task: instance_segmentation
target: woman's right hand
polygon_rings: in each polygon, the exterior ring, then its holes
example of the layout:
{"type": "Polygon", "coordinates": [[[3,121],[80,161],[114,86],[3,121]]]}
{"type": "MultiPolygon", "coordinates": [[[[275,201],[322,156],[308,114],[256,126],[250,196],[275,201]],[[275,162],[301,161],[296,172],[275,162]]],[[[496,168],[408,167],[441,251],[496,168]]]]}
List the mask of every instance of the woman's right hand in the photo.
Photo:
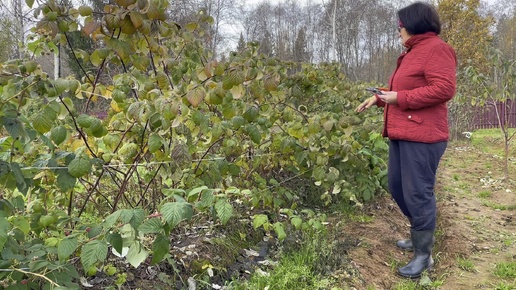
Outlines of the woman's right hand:
{"type": "Polygon", "coordinates": [[[376,96],[371,96],[371,97],[367,99],[358,106],[355,110],[355,112],[361,112],[368,108],[377,103],[377,99],[376,96]]]}

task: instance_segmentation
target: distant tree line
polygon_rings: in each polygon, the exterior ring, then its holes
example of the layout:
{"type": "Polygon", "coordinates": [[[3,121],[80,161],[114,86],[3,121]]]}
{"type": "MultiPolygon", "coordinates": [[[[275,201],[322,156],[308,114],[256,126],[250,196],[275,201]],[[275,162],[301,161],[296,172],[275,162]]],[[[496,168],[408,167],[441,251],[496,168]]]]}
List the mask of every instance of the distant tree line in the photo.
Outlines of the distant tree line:
{"type": "MultiPolygon", "coordinates": [[[[305,1],[287,0],[275,4],[267,0],[255,5],[245,5],[236,0],[169,0],[169,18],[182,26],[196,20],[202,15],[210,15],[213,19],[211,26],[207,27],[203,40],[207,49],[211,51],[214,58],[223,59],[232,50],[243,50],[248,42],[260,42],[260,53],[287,61],[300,62],[339,62],[344,73],[351,79],[385,83],[395,64],[395,60],[402,50],[397,30],[396,10],[414,1],[402,0],[306,0],[305,1]]],[[[516,35],[515,0],[505,1],[500,0],[495,6],[479,0],[437,0],[433,3],[438,7],[443,23],[442,37],[456,48],[461,66],[473,65],[478,66],[486,66],[486,56],[489,48],[499,49],[505,57],[516,59],[516,35]]],[[[11,0],[0,3],[0,26],[2,33],[0,37],[0,61],[19,57],[26,32],[30,26],[30,11],[21,7],[25,5],[23,0],[11,0]]],[[[81,39],[81,34],[70,36],[76,47],[81,45],[84,50],[92,49],[93,43],[88,39],[81,39]]],[[[101,12],[104,5],[114,0],[80,0],[85,4],[90,5],[96,11],[101,12]]],[[[55,0],[59,2],[72,4],[70,0],[55,0]]]]}

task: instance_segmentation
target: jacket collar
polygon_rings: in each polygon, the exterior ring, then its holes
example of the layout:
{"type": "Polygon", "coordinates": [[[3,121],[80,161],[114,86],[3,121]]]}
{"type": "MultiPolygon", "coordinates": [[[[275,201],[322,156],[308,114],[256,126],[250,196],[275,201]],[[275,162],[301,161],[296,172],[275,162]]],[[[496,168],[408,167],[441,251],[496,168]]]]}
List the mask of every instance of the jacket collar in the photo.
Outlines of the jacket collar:
{"type": "Polygon", "coordinates": [[[408,39],[405,43],[404,46],[409,50],[420,43],[426,40],[427,39],[437,37],[437,33],[433,32],[425,32],[427,33],[413,35],[413,36],[408,39]]]}

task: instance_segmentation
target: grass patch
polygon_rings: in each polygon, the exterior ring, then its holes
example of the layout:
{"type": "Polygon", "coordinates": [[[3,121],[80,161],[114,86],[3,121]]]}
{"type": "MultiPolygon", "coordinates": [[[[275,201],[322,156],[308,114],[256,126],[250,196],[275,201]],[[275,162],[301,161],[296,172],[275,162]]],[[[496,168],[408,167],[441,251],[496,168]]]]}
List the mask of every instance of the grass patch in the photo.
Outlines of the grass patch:
{"type": "Polygon", "coordinates": [[[434,289],[438,289],[444,284],[444,280],[439,280],[431,281],[430,278],[423,273],[423,274],[420,279],[416,280],[411,280],[405,279],[398,282],[392,289],[395,290],[413,290],[434,289]]]}
{"type": "Polygon", "coordinates": [[[511,238],[508,238],[503,241],[503,245],[506,247],[510,247],[514,242],[515,241],[511,238]]]}
{"type": "Polygon", "coordinates": [[[393,290],[413,290],[417,289],[418,285],[415,281],[409,280],[403,280],[399,282],[393,287],[393,290]]]}
{"type": "Polygon", "coordinates": [[[516,286],[513,284],[507,284],[504,282],[499,282],[498,284],[494,285],[495,288],[493,289],[498,290],[516,290],[516,286]]]}
{"type": "MultiPolygon", "coordinates": [[[[487,153],[494,154],[501,156],[505,155],[503,147],[504,143],[503,136],[501,130],[497,128],[493,129],[483,129],[474,131],[472,135],[471,140],[472,144],[476,147],[487,153]]],[[[514,133],[516,129],[509,129],[509,134],[514,133]]],[[[516,150],[513,145],[511,152],[516,154],[516,150]]]]}
{"type": "Polygon", "coordinates": [[[472,261],[469,259],[461,257],[460,256],[457,260],[458,267],[463,270],[470,272],[476,272],[476,270],[472,261]]]}
{"type": "Polygon", "coordinates": [[[508,211],[516,210],[516,205],[503,205],[499,204],[489,201],[483,201],[483,205],[484,205],[496,210],[502,210],[500,211],[510,210],[508,211]]]}
{"type": "Polygon", "coordinates": [[[516,261],[511,261],[513,262],[507,262],[497,263],[495,267],[494,274],[498,277],[502,278],[503,279],[512,279],[516,278],[516,261]]]}
{"type": "Polygon", "coordinates": [[[374,221],[374,217],[370,215],[366,214],[363,213],[359,208],[355,207],[352,206],[346,203],[340,203],[331,209],[335,211],[335,212],[339,212],[344,217],[341,219],[348,221],[364,223],[371,223],[374,221]]]}
{"type": "Polygon", "coordinates": [[[302,243],[299,248],[286,252],[281,258],[275,267],[254,272],[248,281],[235,281],[228,285],[228,289],[233,290],[262,289],[275,289],[279,290],[302,289],[331,289],[340,290],[337,286],[342,284],[329,274],[337,269],[345,268],[346,260],[344,256],[346,251],[341,251],[339,243],[333,239],[329,238],[327,233],[313,233],[311,234],[304,234],[302,243]]]}
{"type": "Polygon", "coordinates": [[[488,190],[484,190],[486,191],[482,191],[478,193],[478,197],[483,198],[490,198],[492,196],[492,192],[488,190]]]}

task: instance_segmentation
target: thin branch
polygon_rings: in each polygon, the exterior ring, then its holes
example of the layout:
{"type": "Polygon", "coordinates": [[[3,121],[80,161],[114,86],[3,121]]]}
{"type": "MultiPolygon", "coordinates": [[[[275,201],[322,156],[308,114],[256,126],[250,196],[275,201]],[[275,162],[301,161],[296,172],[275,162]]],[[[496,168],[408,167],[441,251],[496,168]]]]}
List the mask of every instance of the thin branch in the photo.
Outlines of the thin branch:
{"type": "Polygon", "coordinates": [[[14,268],[10,268],[14,271],[22,273],[28,275],[32,275],[38,277],[47,281],[53,286],[56,287],[61,287],[61,286],[47,277],[43,275],[36,273],[31,272],[20,269],[14,268]]]}

